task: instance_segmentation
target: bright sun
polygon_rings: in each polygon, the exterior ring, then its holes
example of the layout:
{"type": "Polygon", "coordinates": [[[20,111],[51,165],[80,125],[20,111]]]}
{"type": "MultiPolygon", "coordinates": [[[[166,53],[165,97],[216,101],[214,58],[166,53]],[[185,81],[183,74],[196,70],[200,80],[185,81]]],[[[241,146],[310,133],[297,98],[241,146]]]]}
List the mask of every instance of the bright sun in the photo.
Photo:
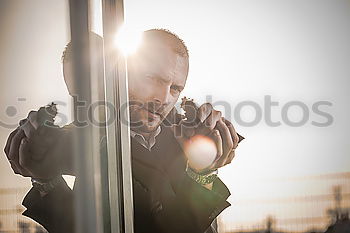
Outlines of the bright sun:
{"type": "Polygon", "coordinates": [[[142,32],[140,31],[134,30],[129,27],[122,25],[118,32],[116,36],[115,43],[118,49],[126,56],[133,53],[139,48],[142,41],[142,32]]]}

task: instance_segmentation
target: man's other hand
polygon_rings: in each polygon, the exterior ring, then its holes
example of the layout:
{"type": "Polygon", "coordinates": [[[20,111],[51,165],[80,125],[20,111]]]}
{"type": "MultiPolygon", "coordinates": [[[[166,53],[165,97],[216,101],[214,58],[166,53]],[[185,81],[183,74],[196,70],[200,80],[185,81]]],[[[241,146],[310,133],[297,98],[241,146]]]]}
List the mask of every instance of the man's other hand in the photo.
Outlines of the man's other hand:
{"type": "Polygon", "coordinates": [[[62,174],[67,174],[72,173],[71,142],[71,134],[69,131],[56,127],[41,125],[38,124],[36,111],[31,111],[26,119],[20,121],[20,126],[18,127],[9,135],[4,151],[8,159],[15,174],[19,174],[25,177],[28,177],[44,179],[50,179],[62,174]]]}
{"type": "MultiPolygon", "coordinates": [[[[224,166],[231,163],[231,162],[235,156],[235,149],[238,147],[239,137],[232,123],[223,117],[221,112],[214,109],[210,103],[205,103],[199,107],[197,113],[197,118],[201,121],[197,127],[181,127],[182,132],[180,137],[177,138],[181,146],[184,148],[186,144],[193,138],[198,135],[206,136],[214,141],[216,148],[216,153],[214,161],[207,167],[203,169],[199,170],[201,172],[207,170],[214,170],[224,166]]],[[[193,169],[198,171],[195,167],[192,167],[193,169]]]]}

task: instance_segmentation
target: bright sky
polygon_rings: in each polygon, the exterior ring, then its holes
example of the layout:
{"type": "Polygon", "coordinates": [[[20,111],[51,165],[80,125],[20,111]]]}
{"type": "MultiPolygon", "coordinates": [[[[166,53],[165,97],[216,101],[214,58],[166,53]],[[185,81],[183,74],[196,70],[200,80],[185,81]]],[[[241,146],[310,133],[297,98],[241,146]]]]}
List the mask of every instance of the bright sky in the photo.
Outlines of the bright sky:
{"type": "MultiPolygon", "coordinates": [[[[233,205],[223,213],[221,219],[227,227],[237,228],[247,222],[254,224],[262,223],[268,213],[280,218],[291,218],[299,216],[324,216],[324,211],[331,203],[312,204],[312,208],[301,207],[299,203],[264,205],[245,205],[243,200],[256,199],[283,198],[331,193],[331,186],[337,183],[346,185],[346,191],[350,192],[349,184],[342,179],[319,179],[309,178],[296,181],[288,178],[334,173],[350,172],[350,162],[348,136],[350,125],[348,121],[350,114],[348,101],[350,97],[349,87],[350,45],[350,2],[345,0],[224,0],[212,1],[180,0],[176,1],[154,0],[145,1],[125,0],[126,25],[136,31],[154,28],[166,28],[178,34],[186,43],[190,52],[190,72],[184,95],[195,99],[200,104],[205,101],[207,95],[211,95],[213,102],[224,101],[230,106],[231,114],[225,111],[225,116],[234,123],[238,132],[247,138],[237,150],[237,156],[233,163],[221,171],[220,175],[232,192],[230,200],[233,205]],[[258,125],[248,127],[238,124],[233,110],[243,101],[255,101],[264,114],[264,97],[269,96],[279,104],[271,110],[272,120],[282,122],[280,127],[267,126],[264,115],[258,125]],[[291,127],[284,122],[281,115],[283,106],[292,101],[303,101],[309,112],[309,118],[302,127],[291,127]],[[319,108],[333,117],[333,123],[326,127],[313,126],[311,121],[322,122],[328,120],[311,109],[317,101],[330,101],[332,105],[319,108]]],[[[26,116],[27,112],[53,100],[69,101],[62,77],[60,59],[61,53],[69,37],[67,10],[64,1],[47,2],[38,0],[30,3],[25,1],[1,1],[0,14],[1,35],[0,72],[1,81],[0,118],[14,123],[26,116]],[[10,105],[17,105],[20,109],[14,117],[5,119],[6,108],[10,105]],[[18,97],[28,98],[27,102],[19,102],[18,97]]],[[[5,159],[0,157],[1,187],[28,185],[28,181],[13,176],[5,159]]],[[[288,110],[289,121],[300,121],[303,116],[302,108],[293,106],[288,110]]],[[[253,121],[256,113],[252,107],[245,107],[240,110],[242,121],[253,121]]],[[[4,142],[10,130],[0,128],[0,146],[4,142]]],[[[69,113],[69,104],[61,110],[69,113]]]]}
{"type": "MultiPolygon", "coordinates": [[[[350,1],[316,1],[244,0],[197,1],[193,0],[165,1],[156,0],[146,1],[129,0],[125,2],[126,16],[126,23],[129,27],[141,30],[153,28],[166,28],[178,34],[186,43],[190,52],[190,72],[184,95],[203,103],[207,95],[211,95],[213,102],[224,101],[231,107],[231,115],[228,111],[225,116],[235,123],[237,131],[246,137],[237,151],[237,156],[233,163],[220,171],[221,176],[232,192],[231,203],[234,205],[222,214],[222,219],[227,229],[250,225],[263,224],[263,219],[269,214],[281,219],[288,218],[325,216],[325,209],[331,206],[332,202],[316,202],[308,203],[290,202],[289,204],[249,205],[240,204],[242,200],[283,198],[331,193],[331,187],[335,184],[344,184],[348,193],[350,184],[342,179],[316,179],[310,178],[294,181],[288,178],[350,171],[350,150],[348,140],[350,110],[348,102],[350,97],[349,86],[350,44],[350,1]],[[251,127],[239,125],[234,114],[235,108],[243,101],[255,101],[265,115],[264,97],[269,95],[278,105],[271,108],[271,121],[280,121],[281,125],[277,127],[268,126],[263,115],[259,123],[251,127]],[[282,121],[282,109],[290,101],[304,102],[310,117],[302,127],[292,127],[282,121]],[[319,109],[331,115],[334,122],[326,127],[313,126],[312,121],[323,122],[328,120],[311,109],[313,105],[319,101],[331,102],[332,106],[323,106],[319,109]]],[[[295,106],[289,109],[288,116],[291,121],[300,122],[306,112],[295,106]]],[[[256,112],[253,107],[245,107],[240,110],[242,120],[248,122],[254,120],[256,112]]],[[[300,225],[277,225],[292,230],[304,230],[312,225],[300,225]]]]}

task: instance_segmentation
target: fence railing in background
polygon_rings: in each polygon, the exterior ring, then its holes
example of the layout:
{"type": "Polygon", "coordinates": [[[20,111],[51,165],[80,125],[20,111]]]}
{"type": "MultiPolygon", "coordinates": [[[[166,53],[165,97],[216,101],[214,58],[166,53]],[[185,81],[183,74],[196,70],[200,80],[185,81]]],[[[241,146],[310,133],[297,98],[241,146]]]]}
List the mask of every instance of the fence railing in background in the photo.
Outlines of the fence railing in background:
{"type": "MultiPolygon", "coordinates": [[[[265,215],[258,221],[255,220],[238,222],[234,219],[224,220],[220,218],[220,233],[239,232],[313,232],[325,232],[328,226],[337,222],[341,222],[346,214],[349,218],[350,204],[350,181],[349,177],[340,176],[329,177],[323,176],[319,178],[326,182],[330,179],[335,182],[330,183],[328,194],[312,195],[296,197],[274,198],[269,199],[235,200],[231,208],[238,208],[243,209],[253,205],[257,212],[260,207],[267,206],[276,211],[271,211],[270,215],[265,215]],[[318,214],[308,216],[306,212],[307,209],[319,207],[324,206],[318,214]],[[290,216],[286,211],[291,206],[295,206],[299,216],[295,217],[290,216]],[[277,215],[281,213],[284,215],[277,215]]],[[[21,215],[25,209],[21,204],[23,199],[29,188],[12,188],[0,189],[0,233],[6,232],[21,233],[41,233],[46,232],[41,226],[30,219],[21,215]]],[[[299,182],[298,179],[293,181],[299,182]]]]}
{"type": "Polygon", "coordinates": [[[22,215],[22,213],[25,209],[21,204],[24,197],[27,192],[28,192],[29,188],[2,188],[0,191],[0,233],[43,233],[47,231],[44,228],[35,222],[28,218],[22,215]]]}
{"type": "MultiPolygon", "coordinates": [[[[255,232],[326,232],[329,227],[339,224],[346,224],[350,233],[350,173],[338,173],[334,174],[328,174],[316,176],[310,176],[271,180],[266,181],[271,189],[271,183],[276,183],[276,193],[278,188],[278,182],[288,183],[289,182],[306,183],[311,185],[322,184],[329,193],[305,193],[304,195],[298,196],[245,199],[236,197],[231,202],[232,205],[228,211],[221,216],[219,220],[220,232],[224,233],[255,232]],[[240,215],[248,216],[248,220],[238,219],[237,210],[240,215]]],[[[255,185],[251,183],[248,185],[255,185]]],[[[265,181],[259,181],[260,183],[265,181]]]]}

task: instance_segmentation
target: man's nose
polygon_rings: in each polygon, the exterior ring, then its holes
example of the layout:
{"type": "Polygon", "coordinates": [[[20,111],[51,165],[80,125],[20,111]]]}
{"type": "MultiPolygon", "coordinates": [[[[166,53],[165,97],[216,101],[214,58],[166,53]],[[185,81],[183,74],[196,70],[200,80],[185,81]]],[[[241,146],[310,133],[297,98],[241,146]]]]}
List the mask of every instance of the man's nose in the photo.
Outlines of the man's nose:
{"type": "Polygon", "coordinates": [[[170,101],[171,96],[170,91],[170,87],[165,87],[163,88],[159,88],[154,95],[153,98],[154,101],[161,105],[167,105],[170,101]]]}

